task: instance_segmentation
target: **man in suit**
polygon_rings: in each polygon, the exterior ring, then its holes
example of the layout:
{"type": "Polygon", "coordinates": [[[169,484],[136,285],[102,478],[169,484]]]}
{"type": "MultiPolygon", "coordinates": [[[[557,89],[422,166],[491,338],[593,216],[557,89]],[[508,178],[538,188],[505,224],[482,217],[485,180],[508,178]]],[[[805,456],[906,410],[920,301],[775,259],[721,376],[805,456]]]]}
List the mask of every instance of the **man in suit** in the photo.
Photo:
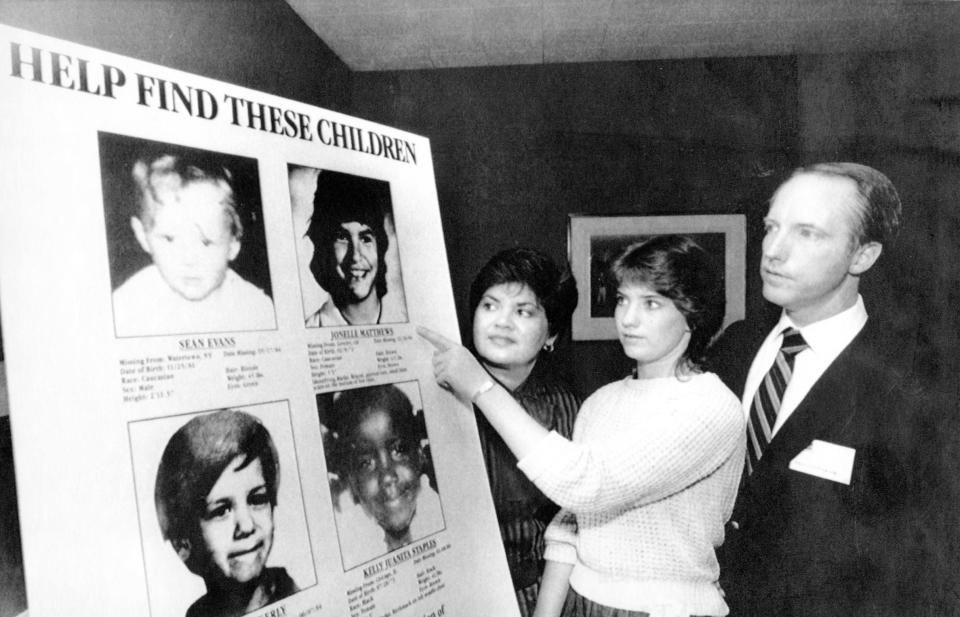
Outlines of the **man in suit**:
{"type": "Polygon", "coordinates": [[[924,417],[906,384],[875,349],[882,326],[869,321],[858,284],[896,235],[901,221],[901,201],[889,178],[872,168],[852,163],[823,163],[797,169],[774,193],[765,222],[761,264],[764,298],[783,308],[774,328],[729,333],[717,346],[716,369],[731,389],[741,394],[748,425],[748,462],[721,556],[721,581],[734,617],[773,616],[881,616],[929,614],[929,582],[921,575],[927,531],[922,524],[923,467],[917,455],[924,417]]]}

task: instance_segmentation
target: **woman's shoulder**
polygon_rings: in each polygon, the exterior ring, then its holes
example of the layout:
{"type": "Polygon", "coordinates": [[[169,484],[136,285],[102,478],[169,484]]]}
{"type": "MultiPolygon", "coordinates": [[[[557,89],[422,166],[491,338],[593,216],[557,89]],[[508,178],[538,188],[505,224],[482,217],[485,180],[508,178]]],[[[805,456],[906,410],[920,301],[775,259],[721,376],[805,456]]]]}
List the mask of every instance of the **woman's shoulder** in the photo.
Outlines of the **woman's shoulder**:
{"type": "Polygon", "coordinates": [[[723,381],[717,373],[709,371],[703,371],[693,375],[691,381],[696,387],[704,391],[723,396],[737,398],[733,392],[723,381]]]}
{"type": "Polygon", "coordinates": [[[718,404],[732,404],[739,405],[739,399],[717,374],[712,372],[700,372],[692,375],[685,379],[685,383],[689,386],[690,393],[699,397],[704,397],[715,399],[718,404]]]}
{"type": "Polygon", "coordinates": [[[608,383],[600,387],[596,390],[584,401],[584,405],[589,403],[594,404],[597,400],[601,400],[610,396],[618,396],[634,390],[631,386],[636,385],[632,382],[638,381],[629,376],[624,377],[608,383]]]}
{"type": "Polygon", "coordinates": [[[717,374],[710,372],[703,372],[692,376],[688,383],[690,387],[688,392],[690,401],[698,409],[708,413],[712,416],[729,418],[731,422],[741,423],[745,421],[740,399],[728,388],[717,374]]]}
{"type": "Polygon", "coordinates": [[[572,434],[573,424],[583,399],[576,393],[571,380],[566,378],[560,373],[543,366],[538,369],[535,364],[533,372],[514,393],[517,400],[529,414],[545,427],[568,437],[572,434]]]}
{"type": "Polygon", "coordinates": [[[522,399],[553,398],[569,398],[577,401],[582,400],[575,388],[572,376],[552,362],[541,359],[536,362],[529,376],[514,392],[515,396],[522,399]]]}
{"type": "Polygon", "coordinates": [[[730,407],[739,408],[740,403],[739,399],[714,372],[699,372],[686,375],[647,379],[635,379],[628,377],[612,382],[598,389],[591,397],[628,396],[638,396],[666,401],[691,401],[699,405],[707,402],[714,407],[730,407]]]}

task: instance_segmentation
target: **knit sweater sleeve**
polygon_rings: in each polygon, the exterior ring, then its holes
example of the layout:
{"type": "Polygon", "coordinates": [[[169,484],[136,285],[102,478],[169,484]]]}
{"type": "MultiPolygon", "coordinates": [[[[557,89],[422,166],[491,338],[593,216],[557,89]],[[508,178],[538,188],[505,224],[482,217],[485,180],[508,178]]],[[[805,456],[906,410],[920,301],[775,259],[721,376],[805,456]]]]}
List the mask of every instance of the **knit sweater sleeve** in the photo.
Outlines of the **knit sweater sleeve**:
{"type": "Polygon", "coordinates": [[[656,501],[682,490],[712,473],[735,452],[744,428],[744,419],[738,399],[712,374],[697,376],[686,382],[659,383],[655,386],[632,383],[628,380],[608,385],[591,396],[582,406],[572,442],[551,431],[531,453],[518,462],[518,467],[549,497],[562,507],[577,513],[601,512],[633,507],[656,501]]]}
{"type": "Polygon", "coordinates": [[[577,548],[578,526],[575,514],[569,510],[561,509],[555,516],[546,529],[544,535],[545,545],[544,558],[547,560],[565,563],[575,564],[577,559],[577,548]]]}

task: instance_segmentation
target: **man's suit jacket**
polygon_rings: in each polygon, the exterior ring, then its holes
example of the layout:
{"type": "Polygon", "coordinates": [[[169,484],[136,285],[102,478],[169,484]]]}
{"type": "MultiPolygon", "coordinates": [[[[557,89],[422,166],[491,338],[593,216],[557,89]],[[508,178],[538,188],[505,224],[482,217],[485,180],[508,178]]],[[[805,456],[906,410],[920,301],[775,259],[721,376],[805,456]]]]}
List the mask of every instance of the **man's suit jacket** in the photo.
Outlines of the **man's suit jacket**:
{"type": "MultiPolygon", "coordinates": [[[[874,334],[869,323],[832,363],[771,441],[752,474],[743,480],[725,543],[718,555],[721,560],[721,581],[734,617],[771,616],[795,616],[922,615],[921,606],[930,601],[928,581],[922,580],[927,532],[918,518],[925,500],[917,477],[925,472],[918,441],[924,439],[923,411],[901,377],[887,366],[871,341],[874,334]],[[788,469],[789,463],[815,439],[856,449],[850,486],[788,469]]],[[[719,344],[714,368],[735,392],[741,395],[749,367],[769,328],[737,333],[734,328],[719,344]]]]}

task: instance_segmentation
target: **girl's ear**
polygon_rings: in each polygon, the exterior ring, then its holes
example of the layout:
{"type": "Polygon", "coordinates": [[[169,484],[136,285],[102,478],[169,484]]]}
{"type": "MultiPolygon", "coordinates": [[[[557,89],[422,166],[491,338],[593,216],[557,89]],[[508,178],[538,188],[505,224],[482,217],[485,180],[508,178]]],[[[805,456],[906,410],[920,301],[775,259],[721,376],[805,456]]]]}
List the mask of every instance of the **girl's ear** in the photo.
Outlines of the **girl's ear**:
{"type": "Polygon", "coordinates": [[[178,555],[185,564],[187,563],[190,557],[192,549],[190,541],[186,539],[178,539],[173,541],[173,545],[178,555]]]}

